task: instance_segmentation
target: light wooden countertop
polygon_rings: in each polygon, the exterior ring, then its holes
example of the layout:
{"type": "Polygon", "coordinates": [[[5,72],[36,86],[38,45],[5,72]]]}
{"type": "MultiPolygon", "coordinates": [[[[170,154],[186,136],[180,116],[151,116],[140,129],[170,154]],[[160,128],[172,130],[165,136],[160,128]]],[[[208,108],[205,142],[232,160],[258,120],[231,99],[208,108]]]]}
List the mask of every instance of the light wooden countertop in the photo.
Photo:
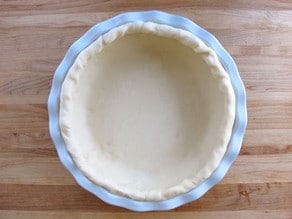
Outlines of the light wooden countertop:
{"type": "Polygon", "coordinates": [[[191,0],[175,1],[120,1],[116,0],[104,1],[58,1],[54,0],[48,1],[8,1],[0,0],[0,214],[0,218],[161,218],[292,218],[292,2],[272,0],[221,1],[195,1],[191,0]],[[80,187],[76,183],[60,162],[48,131],[47,100],[53,75],[69,46],[94,24],[122,12],[143,10],[157,9],[187,17],[215,35],[236,61],[247,92],[248,117],[249,121],[241,152],[225,178],[200,199],[171,211],[161,212],[137,213],[106,204],[80,187]]]}

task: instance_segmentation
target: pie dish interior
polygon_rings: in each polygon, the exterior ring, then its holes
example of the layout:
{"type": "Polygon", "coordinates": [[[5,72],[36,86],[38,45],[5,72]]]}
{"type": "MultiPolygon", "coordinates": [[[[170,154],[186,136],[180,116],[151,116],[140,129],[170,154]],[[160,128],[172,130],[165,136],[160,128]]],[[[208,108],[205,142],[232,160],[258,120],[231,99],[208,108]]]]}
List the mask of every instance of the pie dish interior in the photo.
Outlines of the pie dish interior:
{"type": "Polygon", "coordinates": [[[235,113],[235,98],[233,89],[228,75],[225,71],[214,52],[199,39],[187,31],[165,25],[148,22],[135,22],[120,26],[101,36],[93,43],[79,54],[69,71],[63,83],[60,98],[60,129],[67,148],[76,164],[85,175],[94,183],[103,187],[114,193],[138,200],[154,201],[167,199],[189,191],[212,174],[222,159],[227,148],[232,131],[235,113]]]}

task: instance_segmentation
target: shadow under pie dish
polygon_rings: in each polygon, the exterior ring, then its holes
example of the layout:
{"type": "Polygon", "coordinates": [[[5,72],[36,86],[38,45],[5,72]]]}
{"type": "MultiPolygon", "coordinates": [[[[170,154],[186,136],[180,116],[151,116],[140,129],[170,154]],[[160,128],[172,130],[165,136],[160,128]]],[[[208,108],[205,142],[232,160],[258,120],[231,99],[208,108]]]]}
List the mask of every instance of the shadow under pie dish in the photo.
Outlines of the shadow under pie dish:
{"type": "MultiPolygon", "coordinates": [[[[196,199],[203,194],[225,174],[232,162],[224,164],[237,122],[237,92],[229,73],[224,69],[215,51],[200,38],[186,27],[182,28],[175,24],[159,21],[165,17],[181,19],[190,22],[184,18],[159,12],[152,11],[127,13],[108,20],[107,29],[103,29],[104,22],[93,28],[71,47],[56,72],[54,81],[59,80],[57,96],[59,97],[57,118],[59,139],[57,143],[50,123],[50,130],[61,160],[73,175],[79,184],[107,202],[134,210],[163,210],[172,208],[196,199]],[[55,77],[67,56],[67,68],[62,69],[60,79],[55,77]],[[216,171],[222,163],[227,166],[220,176],[216,176],[216,171]],[[205,188],[196,193],[193,192],[205,183],[205,188]],[[67,161],[62,160],[65,155],[67,161]]],[[[239,139],[236,147],[240,148],[241,139],[239,139]]],[[[49,112],[51,121],[50,100],[49,100],[49,112]]],[[[234,151],[233,154],[234,160],[238,152],[234,151]]]]}

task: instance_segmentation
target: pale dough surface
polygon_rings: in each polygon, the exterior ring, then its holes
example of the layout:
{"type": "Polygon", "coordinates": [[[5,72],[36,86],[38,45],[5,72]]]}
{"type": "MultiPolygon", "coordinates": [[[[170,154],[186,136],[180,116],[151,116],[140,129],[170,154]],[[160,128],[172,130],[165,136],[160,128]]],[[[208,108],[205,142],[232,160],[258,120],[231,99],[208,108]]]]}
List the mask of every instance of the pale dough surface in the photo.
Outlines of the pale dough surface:
{"type": "Polygon", "coordinates": [[[214,52],[199,39],[187,31],[160,24],[148,22],[136,22],[120,26],[101,36],[93,43],[79,54],[69,71],[63,83],[60,99],[60,124],[61,132],[68,150],[79,168],[86,176],[96,184],[104,187],[114,193],[138,200],[163,200],[189,191],[213,173],[226,151],[232,131],[235,113],[235,97],[229,76],[225,71],[214,52]]]}

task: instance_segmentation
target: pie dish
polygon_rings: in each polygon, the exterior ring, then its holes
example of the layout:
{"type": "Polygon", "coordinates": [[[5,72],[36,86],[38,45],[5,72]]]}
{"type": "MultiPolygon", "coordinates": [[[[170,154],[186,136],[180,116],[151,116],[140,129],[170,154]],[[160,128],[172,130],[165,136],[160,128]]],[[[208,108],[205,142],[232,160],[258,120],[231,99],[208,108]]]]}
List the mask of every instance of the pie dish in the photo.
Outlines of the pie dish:
{"type": "MultiPolygon", "coordinates": [[[[245,94],[235,66],[235,74],[231,75],[228,70],[236,65],[232,62],[222,63],[218,54],[217,40],[210,40],[205,43],[192,29],[194,24],[186,28],[187,19],[155,11],[122,14],[116,21],[124,21],[118,24],[111,20],[113,27],[103,28],[103,22],[90,34],[84,34],[82,48],[75,49],[75,54],[62,72],[62,77],[58,78],[58,68],[54,80],[57,85],[57,91],[53,91],[53,85],[49,100],[50,130],[61,160],[75,177],[84,188],[102,194],[96,194],[105,201],[135,210],[158,210],[169,209],[198,198],[223,177],[238,153],[246,123],[246,118],[239,124],[238,107],[240,102],[245,117],[245,96],[238,96],[239,91],[245,94]],[[57,116],[52,116],[52,99],[56,100],[54,95],[58,96],[57,116]],[[237,150],[230,152],[236,130],[238,131],[237,150]],[[163,19],[164,17],[181,19],[181,27],[163,19]],[[58,124],[58,136],[53,135],[52,126],[58,124]],[[179,197],[186,197],[178,202],[172,202],[179,197]],[[233,85],[239,79],[239,89],[233,85]],[[193,192],[200,187],[204,188],[198,192],[193,192]],[[113,197],[119,197],[120,203],[113,197]],[[104,198],[109,194],[111,199],[104,198]],[[126,204],[126,200],[132,204],[126,204]],[[141,15],[138,20],[137,15],[141,15]]],[[[74,45],[70,49],[74,52],[74,45]]]]}

